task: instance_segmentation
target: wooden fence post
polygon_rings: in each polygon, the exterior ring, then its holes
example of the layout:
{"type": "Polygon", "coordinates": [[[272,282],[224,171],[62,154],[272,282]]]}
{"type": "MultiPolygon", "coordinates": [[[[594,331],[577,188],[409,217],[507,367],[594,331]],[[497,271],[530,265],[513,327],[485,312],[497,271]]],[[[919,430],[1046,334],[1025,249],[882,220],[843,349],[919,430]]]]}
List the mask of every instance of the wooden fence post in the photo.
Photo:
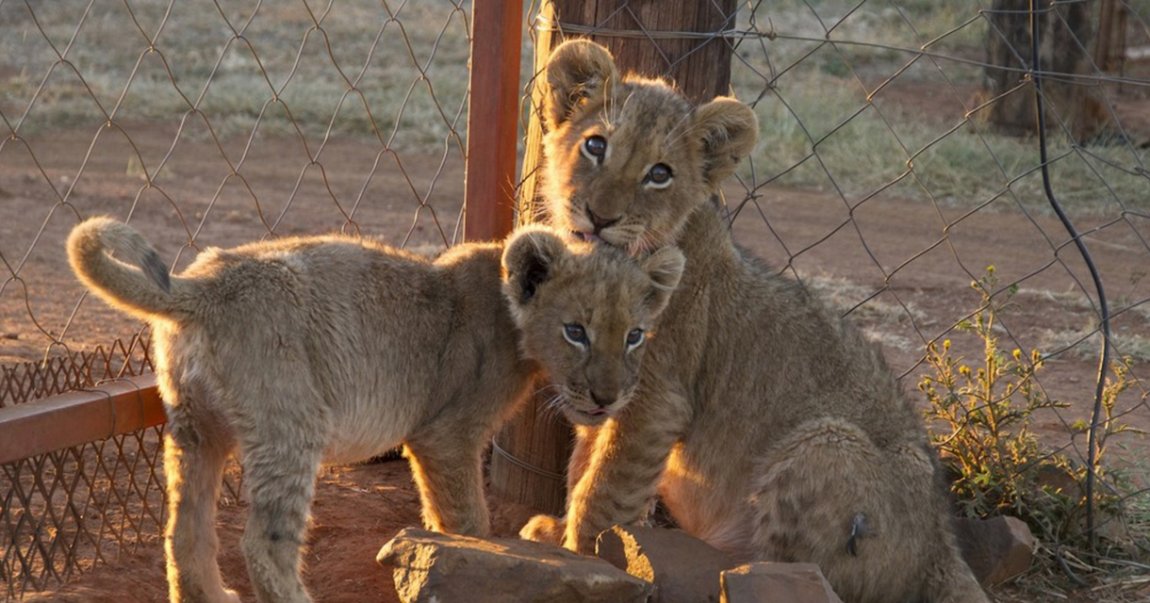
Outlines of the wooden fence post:
{"type": "MultiPolygon", "coordinates": [[[[544,2],[539,15],[535,54],[535,73],[540,73],[552,49],[568,37],[587,37],[610,48],[621,71],[672,78],[687,96],[698,103],[729,92],[732,43],[728,38],[707,35],[735,28],[736,0],[710,0],[706,2],[665,2],[625,0],[553,0],[544,2]]],[[[565,494],[564,473],[572,439],[571,429],[553,413],[542,413],[545,396],[541,396],[498,435],[491,463],[491,488],[498,497],[551,514],[563,513],[565,494]]],[[[520,190],[520,220],[527,223],[537,217],[537,167],[540,161],[543,129],[538,117],[539,98],[534,96],[522,170],[523,184],[520,190]]]]}

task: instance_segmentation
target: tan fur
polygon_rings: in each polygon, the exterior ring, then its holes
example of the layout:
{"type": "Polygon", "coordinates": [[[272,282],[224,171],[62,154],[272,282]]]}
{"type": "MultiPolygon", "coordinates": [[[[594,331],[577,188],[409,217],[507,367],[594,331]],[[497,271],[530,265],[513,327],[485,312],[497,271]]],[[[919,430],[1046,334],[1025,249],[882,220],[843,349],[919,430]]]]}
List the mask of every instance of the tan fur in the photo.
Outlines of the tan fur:
{"type": "Polygon", "coordinates": [[[587,41],[571,41],[557,48],[547,70],[549,131],[544,142],[550,215],[553,225],[584,240],[599,240],[637,254],[667,244],[678,244],[688,259],[681,283],[660,320],[660,336],[649,345],[635,396],[599,428],[581,428],[569,471],[570,487],[566,522],[539,515],[520,534],[542,540],[562,538],[567,548],[590,553],[596,535],[611,524],[641,521],[657,491],[683,529],[743,558],[817,562],[846,603],[896,602],[982,603],[987,600],[957,550],[933,453],[921,421],[875,348],[798,284],[777,274],[737,249],[710,199],[721,181],[754,146],[758,129],[751,109],[724,97],[695,108],[665,82],[634,77],[620,78],[606,50],[587,41]],[[662,162],[674,173],[668,186],[651,187],[651,166],[662,162]],[[581,146],[593,135],[605,138],[608,150],[601,160],[581,146]]]}
{"type": "MultiPolygon", "coordinates": [[[[365,459],[403,443],[422,499],[424,524],[435,530],[484,535],[490,526],[482,489],[481,453],[496,428],[525,399],[540,365],[519,352],[572,347],[562,340],[566,323],[582,321],[587,332],[614,335],[651,326],[682,272],[683,256],[674,248],[638,264],[620,252],[566,242],[543,228],[522,229],[506,244],[473,244],[456,247],[433,262],[374,242],[336,236],[283,239],[203,252],[184,273],[170,277],[153,248],[132,228],[104,217],[77,225],[66,245],[73,270],[88,287],[115,307],[152,323],[158,381],[169,419],[164,443],[170,508],[165,541],[172,601],[235,601],[237,596],[223,585],[216,559],[215,512],[225,458],[238,446],[252,505],[242,544],[257,598],[265,602],[308,601],[298,572],[316,473],[321,462],[365,459]],[[515,320],[529,327],[521,343],[515,320]]],[[[615,402],[634,384],[635,370],[620,342],[583,351],[585,363],[610,367],[607,381],[587,370],[587,384],[615,402]],[[600,349],[616,355],[601,359],[600,349]]],[[[541,355],[543,369],[560,356],[541,355]]]]}

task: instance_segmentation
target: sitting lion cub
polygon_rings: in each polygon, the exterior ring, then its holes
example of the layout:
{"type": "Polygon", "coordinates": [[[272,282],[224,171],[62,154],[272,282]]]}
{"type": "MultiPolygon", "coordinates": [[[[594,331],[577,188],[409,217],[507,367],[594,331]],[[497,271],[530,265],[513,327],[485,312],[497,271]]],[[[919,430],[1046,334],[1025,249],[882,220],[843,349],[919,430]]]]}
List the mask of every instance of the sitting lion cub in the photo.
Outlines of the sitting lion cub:
{"type": "Polygon", "coordinates": [[[546,193],[553,225],[581,239],[600,242],[640,256],[669,243],[680,246],[687,259],[686,270],[660,321],[660,338],[651,341],[641,370],[640,385],[628,404],[611,407],[611,414],[583,422],[570,464],[566,522],[538,515],[521,532],[525,537],[556,541],[580,552],[592,552],[596,535],[615,524],[640,521],[657,491],[676,521],[688,532],[745,559],[816,562],[840,596],[848,603],[985,603],[986,598],[958,551],[938,478],[937,460],[917,411],[906,398],[876,348],[798,284],[777,274],[737,248],[711,200],[723,178],[754,148],[758,132],[753,110],[734,99],[723,98],[695,107],[666,82],[620,75],[605,48],[579,39],[557,47],[546,69],[546,193]]]}
{"type": "Polygon", "coordinates": [[[505,244],[461,244],[432,261],[373,242],[337,236],[289,238],[203,252],[185,272],[171,277],[153,248],[130,226],[105,218],[93,218],[75,227],[66,245],[71,265],[82,282],[112,306],[152,324],[158,380],[169,420],[164,441],[170,507],[166,545],[171,601],[236,601],[239,597],[223,586],[216,559],[215,512],[225,457],[238,445],[252,506],[241,545],[258,600],[278,603],[310,600],[298,574],[316,473],[322,460],[340,462],[370,458],[403,442],[422,498],[424,524],[435,530],[482,535],[489,530],[480,455],[496,428],[528,396],[538,368],[581,372],[585,403],[578,410],[594,416],[602,406],[626,398],[635,386],[643,341],[677,284],[685,262],[678,249],[668,248],[638,263],[617,252],[607,253],[585,244],[568,244],[541,227],[520,230],[505,244]],[[552,367],[521,356],[520,350],[570,349],[573,337],[581,343],[574,366],[552,367]]]}

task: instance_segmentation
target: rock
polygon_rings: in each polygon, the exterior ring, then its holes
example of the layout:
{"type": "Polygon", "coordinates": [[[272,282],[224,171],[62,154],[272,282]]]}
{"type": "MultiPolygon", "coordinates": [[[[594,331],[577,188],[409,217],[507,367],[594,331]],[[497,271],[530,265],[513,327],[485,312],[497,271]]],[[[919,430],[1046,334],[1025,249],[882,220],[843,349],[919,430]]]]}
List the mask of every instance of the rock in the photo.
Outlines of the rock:
{"type": "Polygon", "coordinates": [[[756,562],[721,572],[721,603],[842,603],[822,574],[817,565],[809,563],[756,562]]]}
{"type": "Polygon", "coordinates": [[[407,527],[381,548],[376,560],[383,566],[392,568],[397,593],[403,603],[502,603],[508,601],[539,602],[645,602],[653,589],[651,584],[631,576],[603,560],[579,555],[555,546],[515,539],[485,539],[438,533],[407,527]]]}
{"type": "Polygon", "coordinates": [[[1084,495],[1083,487],[1071,472],[1070,468],[1059,466],[1049,462],[1039,464],[1034,474],[1035,485],[1055,493],[1061,494],[1072,499],[1078,498],[1084,495]]]}
{"type": "Polygon", "coordinates": [[[652,602],[663,603],[683,603],[718,602],[720,573],[734,564],[729,556],[680,530],[631,526],[616,526],[598,535],[596,546],[596,555],[633,576],[654,584],[655,590],[652,602]]]}
{"type": "Polygon", "coordinates": [[[1001,583],[1022,573],[1030,567],[1036,542],[1027,525],[1015,517],[997,517],[985,520],[964,518],[955,520],[955,529],[961,551],[975,576],[984,587],[1001,583]]]}

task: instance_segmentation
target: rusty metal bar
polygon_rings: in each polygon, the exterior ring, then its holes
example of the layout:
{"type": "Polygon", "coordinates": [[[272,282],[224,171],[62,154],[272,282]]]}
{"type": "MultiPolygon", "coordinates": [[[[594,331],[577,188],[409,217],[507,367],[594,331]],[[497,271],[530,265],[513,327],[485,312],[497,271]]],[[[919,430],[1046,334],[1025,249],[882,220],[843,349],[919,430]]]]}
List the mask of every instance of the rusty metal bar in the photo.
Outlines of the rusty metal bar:
{"type": "Polygon", "coordinates": [[[132,432],[164,423],[167,419],[153,374],[115,379],[92,388],[53,396],[37,401],[0,410],[0,433],[5,434],[0,440],[0,465],[28,457],[132,432]]]}
{"type": "Polygon", "coordinates": [[[464,240],[489,240],[503,238],[514,227],[515,203],[516,159],[517,152],[522,2],[495,0],[475,0],[473,7],[469,108],[465,178],[465,203],[464,240]]]}

